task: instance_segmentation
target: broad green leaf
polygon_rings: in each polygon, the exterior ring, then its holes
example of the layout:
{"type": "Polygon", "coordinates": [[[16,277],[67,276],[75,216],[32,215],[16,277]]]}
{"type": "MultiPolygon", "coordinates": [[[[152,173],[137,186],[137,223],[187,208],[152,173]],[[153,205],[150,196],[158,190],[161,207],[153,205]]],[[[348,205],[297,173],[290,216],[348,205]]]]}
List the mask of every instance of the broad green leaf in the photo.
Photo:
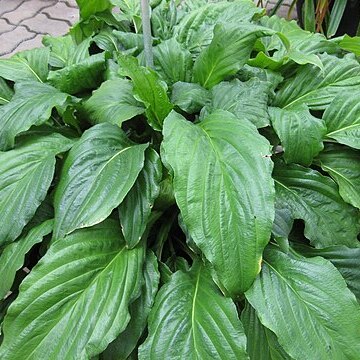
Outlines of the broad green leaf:
{"type": "Polygon", "coordinates": [[[5,152],[0,152],[0,211],[2,220],[2,224],[0,228],[0,246],[12,242],[20,235],[23,228],[34,215],[36,210],[44,199],[52,181],[55,169],[55,156],[60,153],[68,150],[74,142],[56,133],[51,135],[42,137],[36,136],[29,137],[13,150],[5,152]]]}
{"type": "Polygon", "coordinates": [[[143,113],[145,110],[143,104],[136,100],[133,95],[133,86],[129,80],[117,78],[103,82],[99,89],[95,90],[90,98],[85,102],[84,107],[91,121],[93,124],[107,122],[121,126],[122,122],[123,122],[143,113]]]}
{"type": "Polygon", "coordinates": [[[106,219],[110,214],[123,200],[135,182],[144,164],[144,154],[147,144],[137,145],[130,141],[119,127],[108,123],[96,125],[84,132],[81,138],[70,151],[65,161],[61,174],[60,180],[55,193],[54,203],[55,211],[54,238],[58,239],[77,229],[94,225],[106,219]]]}
{"type": "Polygon", "coordinates": [[[97,35],[93,37],[93,40],[99,48],[105,51],[112,53],[115,51],[119,51],[121,49],[121,45],[117,38],[114,34],[112,30],[106,28],[102,30],[97,34],[97,35]]]}
{"type": "Polygon", "coordinates": [[[330,104],[325,111],[323,117],[327,127],[327,137],[334,139],[340,143],[344,144],[357,149],[360,149],[360,91],[355,90],[350,92],[339,93],[330,104]]]}
{"type": "Polygon", "coordinates": [[[262,324],[275,333],[281,346],[293,359],[307,359],[311,360],[326,359],[357,359],[360,349],[360,308],[355,297],[346,286],[344,279],[331,263],[320,257],[307,259],[295,254],[291,256],[285,254],[275,247],[270,247],[265,253],[265,257],[260,275],[254,283],[253,287],[245,294],[247,299],[255,309],[262,324]]]}
{"type": "Polygon", "coordinates": [[[146,114],[150,125],[156,130],[161,130],[163,121],[172,109],[172,105],[169,100],[166,86],[158,77],[157,73],[151,69],[140,66],[135,58],[127,56],[120,55],[118,59],[121,69],[122,74],[131,78],[134,88],[134,95],[139,101],[143,102],[146,108],[146,114]]]}
{"type": "Polygon", "coordinates": [[[47,220],[47,221],[30,230],[27,235],[22,237],[15,242],[6,246],[0,256],[0,271],[2,279],[0,285],[0,299],[3,299],[4,297],[11,288],[17,271],[22,267],[26,253],[37,243],[41,242],[44,236],[48,235],[53,230],[53,220],[47,220]]]}
{"type": "Polygon", "coordinates": [[[273,175],[275,180],[276,190],[276,210],[288,209],[291,212],[293,219],[303,219],[305,223],[305,235],[315,247],[321,248],[333,245],[345,245],[351,247],[358,247],[360,244],[357,238],[360,228],[360,219],[358,210],[346,203],[344,201],[339,194],[337,184],[331,179],[322,175],[317,171],[294,164],[286,166],[277,161],[273,175]]]}
{"type": "Polygon", "coordinates": [[[318,159],[323,170],[329,173],[338,185],[340,194],[345,201],[360,209],[360,153],[344,146],[337,146],[336,144],[327,146],[325,150],[319,154],[318,159]]]}
{"type": "Polygon", "coordinates": [[[209,46],[204,49],[199,55],[194,63],[193,82],[198,83],[206,88],[211,88],[229,76],[235,74],[248,60],[255,43],[259,37],[275,34],[272,30],[252,25],[241,26],[217,24],[214,29],[214,36],[209,46]]]}
{"type": "Polygon", "coordinates": [[[75,94],[85,90],[94,89],[98,87],[102,81],[105,68],[105,53],[98,53],[100,54],[93,55],[78,63],[70,65],[55,71],[50,71],[48,78],[50,84],[64,92],[71,94],[75,94]]]}
{"type": "Polygon", "coordinates": [[[76,64],[84,60],[90,56],[88,49],[90,45],[91,39],[84,40],[81,44],[77,45],[73,38],[69,35],[57,37],[46,35],[42,41],[44,45],[50,47],[50,58],[49,62],[51,66],[58,68],[62,68],[67,66],[76,64]]]}
{"type": "Polygon", "coordinates": [[[29,81],[29,80],[42,82],[46,81],[48,73],[48,67],[50,51],[46,48],[38,48],[17,53],[9,59],[0,59],[0,76],[8,80],[16,82],[29,81]]]}
{"type": "Polygon", "coordinates": [[[80,12],[81,19],[87,19],[92,15],[108,10],[112,8],[112,4],[111,1],[107,0],[76,0],[77,3],[79,8],[80,12]]]}
{"type": "Polygon", "coordinates": [[[158,270],[157,259],[153,253],[149,251],[146,257],[146,261],[144,265],[144,276],[145,282],[142,287],[140,297],[131,304],[129,310],[131,318],[125,330],[112,342],[101,356],[100,359],[103,360],[128,359],[129,355],[133,352],[147,324],[147,319],[154,302],[156,294],[158,290],[160,275],[158,270]]]}
{"type": "Polygon", "coordinates": [[[129,248],[134,247],[141,239],[146,227],[152,209],[155,201],[159,194],[160,190],[159,184],[162,177],[162,164],[159,156],[155,150],[149,148],[145,153],[145,160],[143,169],[141,170],[137,179],[119,207],[120,222],[121,224],[123,234],[129,248]]]}
{"type": "Polygon", "coordinates": [[[305,104],[314,110],[324,110],[338,94],[342,94],[345,91],[353,91],[357,89],[360,84],[360,65],[356,60],[349,56],[343,58],[339,58],[326,54],[321,54],[320,58],[324,66],[324,71],[320,72],[316,66],[312,65],[306,65],[299,68],[295,76],[288,79],[283,85],[277,93],[275,100],[274,105],[281,108],[285,107],[289,108],[296,105],[305,104]]]}
{"type": "Polygon", "coordinates": [[[311,115],[307,106],[303,104],[289,109],[269,108],[269,113],[273,127],[279,138],[284,149],[284,158],[287,163],[297,163],[306,166],[310,165],[314,157],[324,148],[323,139],[326,133],[326,127],[323,121],[311,115]]]}
{"type": "Polygon", "coordinates": [[[166,359],[170,360],[191,359],[239,359],[248,359],[245,348],[246,340],[241,322],[238,318],[236,308],[232,300],[223,296],[213,282],[209,273],[203,265],[198,263],[194,265],[190,271],[186,273],[179,271],[171,276],[171,280],[162,287],[157,295],[149,317],[149,336],[139,349],[139,360],[166,359]]]}
{"type": "Polygon", "coordinates": [[[154,61],[155,69],[168,84],[173,84],[179,81],[186,82],[190,82],[192,73],[193,62],[191,54],[187,49],[183,48],[181,44],[177,42],[174,38],[170,39],[162,42],[153,49],[154,55],[154,61]]]}
{"type": "Polygon", "coordinates": [[[276,335],[270,330],[261,324],[254,308],[247,302],[246,302],[244,310],[242,311],[241,318],[245,331],[247,339],[247,351],[251,359],[258,360],[290,360],[292,359],[283,349],[278,342],[276,335]]]}
{"type": "MultiPolygon", "coordinates": [[[[162,40],[163,41],[167,39],[174,39],[174,28],[178,21],[182,16],[180,9],[176,7],[176,1],[158,0],[154,0],[161,3],[153,9],[151,13],[151,27],[153,36],[162,40]]],[[[181,8],[186,5],[185,1],[180,4],[181,8]]]]}
{"type": "Polygon", "coordinates": [[[140,294],[143,278],[144,248],[141,246],[131,250],[127,249],[116,221],[108,220],[90,229],[83,229],[52,243],[48,251],[22,283],[18,297],[10,306],[4,321],[4,340],[0,349],[0,358],[4,360],[11,359],[88,359],[102,352],[126,327],[130,319],[129,306],[140,294]]]}
{"type": "Polygon", "coordinates": [[[38,126],[46,122],[51,117],[52,109],[57,106],[63,106],[70,97],[51,86],[37,82],[31,81],[15,83],[15,94],[10,102],[0,107],[0,150],[6,150],[12,148],[14,145],[16,135],[27,130],[34,125],[38,126]]]}
{"type": "Polygon", "coordinates": [[[345,280],[350,290],[354,293],[360,303],[360,249],[349,248],[345,246],[334,246],[322,249],[315,249],[305,245],[297,244],[291,245],[301,254],[307,257],[311,257],[320,256],[330,261],[338,270],[341,274],[345,280]]]}
{"type": "Polygon", "coordinates": [[[4,79],[0,77],[0,105],[6,104],[10,101],[13,96],[14,92],[9,86],[4,79]]]}
{"type": "Polygon", "coordinates": [[[203,106],[210,103],[211,99],[211,94],[209,91],[198,84],[181,82],[178,82],[173,85],[171,100],[172,103],[180,108],[180,109],[189,113],[195,113],[200,111],[203,106]]]}
{"type": "Polygon", "coordinates": [[[124,51],[125,50],[134,50],[134,54],[137,54],[144,50],[144,41],[143,34],[136,33],[132,33],[121,31],[116,31],[115,29],[112,33],[121,45],[124,51]]]}
{"type": "Polygon", "coordinates": [[[271,84],[260,80],[258,78],[254,78],[246,82],[241,82],[237,79],[233,80],[230,82],[222,82],[211,89],[212,96],[211,109],[221,109],[229,111],[239,118],[244,118],[250,121],[259,128],[269,126],[269,117],[267,107],[271,84]]]}
{"type": "Polygon", "coordinates": [[[200,7],[196,4],[198,8],[186,15],[179,23],[175,30],[175,35],[178,41],[184,44],[185,48],[195,55],[198,55],[205,47],[209,45],[213,37],[214,28],[216,24],[231,24],[235,25],[242,24],[249,24],[252,19],[264,15],[265,10],[255,6],[253,1],[249,0],[236,0],[238,1],[228,2],[222,1],[216,4],[210,3],[200,7]]]}
{"type": "Polygon", "coordinates": [[[353,52],[355,55],[360,56],[360,38],[359,36],[351,37],[346,34],[345,35],[339,43],[339,46],[343,49],[349,52],[353,52]]]}
{"type": "Polygon", "coordinates": [[[218,110],[209,115],[197,125],[185,120],[182,116],[174,112],[169,115],[164,124],[164,136],[162,156],[164,162],[174,175],[173,181],[175,197],[185,224],[194,241],[213,265],[222,284],[231,295],[238,295],[249,288],[258,273],[263,250],[269,240],[274,216],[274,187],[271,175],[273,163],[266,155],[270,150],[270,145],[266,139],[259,135],[254,125],[223,110],[218,110]]]}

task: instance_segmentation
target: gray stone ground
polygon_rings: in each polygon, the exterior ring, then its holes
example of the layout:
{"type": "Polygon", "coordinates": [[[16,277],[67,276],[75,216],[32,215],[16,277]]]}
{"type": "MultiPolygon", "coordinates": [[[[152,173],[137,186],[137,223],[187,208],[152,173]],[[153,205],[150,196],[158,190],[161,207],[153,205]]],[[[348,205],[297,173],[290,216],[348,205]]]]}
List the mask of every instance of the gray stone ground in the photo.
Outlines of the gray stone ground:
{"type": "MultiPolygon", "coordinates": [[[[71,25],[78,20],[78,10],[75,0],[0,0],[0,57],[9,57],[19,51],[41,46],[41,38],[46,34],[57,36],[65,34],[71,25]]],[[[279,11],[280,16],[286,17],[289,9],[290,0],[285,0],[284,4],[279,11]]],[[[268,10],[272,8],[277,0],[262,0],[263,5],[267,5],[268,10]]],[[[291,18],[295,17],[293,12],[291,18]]],[[[256,4],[258,0],[253,0],[256,4]]]]}

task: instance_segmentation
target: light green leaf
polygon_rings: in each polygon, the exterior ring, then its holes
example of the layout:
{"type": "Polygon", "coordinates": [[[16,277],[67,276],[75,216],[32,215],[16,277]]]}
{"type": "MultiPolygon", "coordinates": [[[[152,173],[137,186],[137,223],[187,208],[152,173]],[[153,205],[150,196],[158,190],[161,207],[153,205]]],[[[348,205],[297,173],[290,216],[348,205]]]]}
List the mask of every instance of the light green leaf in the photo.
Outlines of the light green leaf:
{"type": "Polygon", "coordinates": [[[178,82],[173,85],[171,100],[172,103],[180,108],[180,109],[189,113],[195,113],[200,111],[202,107],[211,102],[211,93],[200,85],[199,84],[180,82],[178,82]]]}
{"type": "Polygon", "coordinates": [[[354,293],[360,303],[360,249],[349,248],[345,246],[332,246],[327,248],[321,249],[315,249],[305,245],[299,244],[292,244],[296,251],[307,257],[311,257],[320,256],[330,261],[338,270],[341,274],[345,280],[350,290],[354,293]]]}
{"type": "Polygon", "coordinates": [[[247,339],[247,351],[251,359],[258,360],[290,360],[292,359],[283,349],[278,342],[276,335],[270,330],[261,324],[254,308],[246,301],[245,307],[241,315],[241,320],[244,326],[247,339]]]}
{"type": "Polygon", "coordinates": [[[319,154],[318,159],[323,170],[329,173],[338,185],[339,187],[339,192],[343,199],[347,202],[360,209],[360,153],[343,146],[334,145],[336,144],[327,146],[325,150],[319,154]]]}
{"type": "Polygon", "coordinates": [[[160,44],[153,48],[154,56],[154,61],[155,69],[165,81],[169,84],[173,84],[179,81],[186,82],[190,82],[192,73],[193,62],[191,54],[187,49],[183,48],[181,44],[177,42],[174,38],[161,42],[160,44]]]}
{"type": "Polygon", "coordinates": [[[46,48],[38,48],[17,53],[9,59],[0,59],[0,76],[8,80],[16,82],[29,81],[29,80],[42,82],[46,81],[48,73],[48,67],[50,51],[46,48]]]}
{"type": "Polygon", "coordinates": [[[137,344],[147,324],[148,316],[153,305],[158,288],[160,277],[159,271],[158,270],[157,259],[153,253],[149,251],[146,257],[146,261],[144,265],[144,274],[145,282],[142,288],[140,297],[131,304],[129,310],[131,318],[125,330],[112,342],[101,356],[101,360],[106,360],[127,359],[136,347],[137,344]]]}
{"type": "Polygon", "coordinates": [[[112,8],[112,4],[111,1],[107,0],[76,0],[77,3],[79,8],[80,12],[81,19],[87,19],[92,15],[108,10],[112,8]]]}
{"type": "Polygon", "coordinates": [[[349,52],[351,52],[358,56],[360,56],[360,38],[359,36],[351,37],[349,35],[345,34],[345,35],[341,41],[339,42],[339,46],[343,49],[349,52]]]}
{"type": "Polygon", "coordinates": [[[9,86],[4,79],[0,77],[0,105],[6,104],[10,101],[13,96],[14,92],[9,86]]]}
{"type": "Polygon", "coordinates": [[[85,102],[84,107],[89,116],[89,118],[93,124],[107,122],[121,126],[121,123],[143,113],[145,110],[144,106],[133,97],[133,86],[129,80],[117,78],[117,79],[108,80],[101,85],[99,89],[95,90],[90,98],[85,102]]]}
{"type": "Polygon", "coordinates": [[[55,156],[60,153],[68,150],[74,142],[56,133],[51,135],[42,137],[36,136],[30,136],[21,143],[16,149],[5,152],[0,152],[0,210],[2,222],[0,229],[0,246],[12,242],[20,235],[23,228],[34,215],[36,210],[45,197],[53,178],[55,167],[55,156]]]}
{"type": "Polygon", "coordinates": [[[234,359],[238,360],[247,359],[245,347],[246,340],[241,322],[238,318],[236,308],[232,300],[223,296],[213,282],[209,273],[202,264],[196,263],[189,272],[185,273],[179,271],[171,276],[171,280],[162,287],[157,295],[149,317],[149,336],[139,349],[139,360],[166,359],[170,360],[191,359],[234,359]]]}
{"type": "Polygon", "coordinates": [[[343,58],[339,58],[325,54],[319,55],[324,67],[324,71],[320,72],[316,66],[312,65],[306,65],[299,68],[295,76],[288,79],[283,85],[277,93],[275,100],[274,105],[281,108],[285,107],[289,108],[296,105],[303,104],[308,105],[310,109],[319,110],[325,109],[329,103],[333,100],[335,96],[346,91],[352,91],[358,88],[360,84],[360,65],[356,60],[349,56],[343,58]]]}
{"type": "Polygon", "coordinates": [[[85,90],[94,89],[98,87],[102,81],[105,68],[105,53],[98,53],[100,54],[93,55],[78,63],[67,66],[62,69],[54,71],[50,71],[48,78],[50,84],[64,92],[71,94],[75,94],[85,90]]]}
{"type": "Polygon", "coordinates": [[[135,182],[144,164],[144,154],[147,144],[136,145],[130,141],[119,127],[108,123],[96,125],[84,132],[81,138],[70,151],[65,161],[58,186],[55,193],[54,203],[55,213],[54,238],[58,239],[77,229],[94,225],[106,219],[110,214],[123,200],[135,182]]]}
{"type": "Polygon", "coordinates": [[[269,240],[274,216],[274,187],[271,175],[273,165],[271,159],[265,156],[270,150],[270,145],[266,139],[258,134],[255,126],[247,121],[242,121],[227,111],[218,110],[208,116],[196,126],[173,111],[164,122],[164,136],[162,158],[165,164],[174,174],[173,182],[175,197],[186,226],[196,244],[214,266],[220,281],[230,294],[238,295],[249,288],[258,273],[263,250],[269,240]]]}
{"type": "Polygon", "coordinates": [[[45,255],[22,283],[18,297],[10,306],[4,321],[4,340],[0,349],[0,358],[4,360],[13,359],[88,359],[102,352],[126,327],[130,319],[129,306],[140,294],[143,278],[144,248],[141,246],[131,250],[127,249],[116,221],[109,220],[90,229],[83,229],[53,243],[45,255]]]}
{"type": "Polygon", "coordinates": [[[56,106],[63,106],[70,97],[51,86],[37,82],[31,81],[15,83],[15,94],[11,101],[0,108],[0,150],[6,150],[13,147],[16,135],[27,130],[34,125],[38,126],[46,122],[51,116],[52,109],[56,106]]]}
{"type": "Polygon", "coordinates": [[[162,176],[162,164],[159,156],[156,151],[150,148],[145,151],[145,160],[143,169],[141,170],[137,179],[119,207],[120,222],[122,227],[123,234],[129,248],[134,247],[141,239],[149,219],[149,217],[155,201],[159,194],[160,190],[160,183],[162,176]]]}
{"type": "Polygon", "coordinates": [[[259,128],[269,126],[269,116],[267,110],[268,97],[270,92],[271,84],[267,82],[261,81],[258,78],[254,78],[246,82],[240,82],[237,78],[230,82],[222,82],[211,89],[212,99],[210,107],[212,110],[220,109],[226,110],[234,114],[237,118],[242,119],[244,118],[250,121],[259,128]]]}
{"type": "Polygon", "coordinates": [[[269,108],[269,112],[272,124],[275,131],[279,137],[284,150],[284,158],[287,163],[297,163],[306,166],[310,165],[314,157],[324,148],[323,139],[326,133],[326,127],[323,121],[311,115],[307,106],[303,104],[289,109],[269,108]]]}
{"type": "Polygon", "coordinates": [[[276,210],[287,209],[291,212],[293,219],[303,219],[305,222],[305,235],[315,247],[321,248],[333,245],[345,245],[351,247],[358,247],[360,244],[357,238],[360,228],[360,219],[358,210],[343,201],[338,192],[337,186],[333,180],[321,174],[314,170],[300,166],[295,164],[286,166],[277,161],[273,174],[275,180],[276,190],[276,210]]]}
{"type": "Polygon", "coordinates": [[[0,271],[2,278],[0,285],[0,299],[3,299],[4,297],[11,288],[17,271],[22,267],[26,253],[37,243],[41,242],[44,236],[48,235],[53,230],[53,220],[47,220],[47,221],[31,229],[27,235],[22,237],[15,242],[6,246],[0,256],[0,271]]]}
{"type": "Polygon", "coordinates": [[[119,31],[113,30],[113,34],[124,50],[129,50],[133,49],[136,50],[136,54],[140,53],[144,48],[144,39],[143,34],[137,33],[132,33],[123,31],[119,31]]]}
{"type": "Polygon", "coordinates": [[[198,83],[206,88],[211,88],[229,76],[235,74],[248,60],[255,43],[259,37],[275,34],[272,30],[252,25],[240,26],[241,25],[234,26],[217,24],[214,29],[214,37],[209,46],[204,49],[199,55],[194,63],[193,82],[198,83]]]}
{"type": "Polygon", "coordinates": [[[146,107],[146,114],[150,125],[156,130],[161,130],[163,121],[172,109],[172,105],[168,98],[166,85],[160,81],[156,72],[151,69],[143,67],[139,65],[136,58],[120,55],[118,59],[121,69],[122,74],[131,78],[134,88],[134,94],[138,100],[144,103],[146,107]]]}
{"type": "Polygon", "coordinates": [[[323,117],[327,127],[327,137],[334,139],[340,143],[344,144],[357,149],[360,149],[360,93],[357,88],[356,90],[349,92],[339,93],[330,104],[325,111],[323,117]]]}
{"type": "Polygon", "coordinates": [[[346,286],[346,283],[334,266],[326,260],[320,257],[307,259],[295,254],[291,256],[285,254],[275,247],[271,247],[266,251],[261,273],[250,290],[245,294],[247,299],[255,309],[262,324],[275,333],[281,346],[293,359],[306,359],[310,360],[327,359],[357,359],[360,349],[360,308],[355,297],[346,286]]]}

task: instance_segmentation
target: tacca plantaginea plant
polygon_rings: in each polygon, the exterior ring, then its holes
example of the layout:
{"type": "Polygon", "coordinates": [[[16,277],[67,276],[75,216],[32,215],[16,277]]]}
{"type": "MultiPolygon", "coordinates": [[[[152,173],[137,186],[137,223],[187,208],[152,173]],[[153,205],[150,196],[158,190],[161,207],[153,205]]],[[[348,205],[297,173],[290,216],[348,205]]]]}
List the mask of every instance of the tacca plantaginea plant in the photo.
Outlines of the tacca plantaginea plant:
{"type": "Polygon", "coordinates": [[[0,61],[0,232],[1,360],[139,359],[143,360],[240,359],[359,360],[360,354],[360,249],[359,245],[360,169],[360,63],[351,49],[358,51],[356,38],[326,40],[322,35],[305,32],[294,23],[266,15],[250,1],[153,1],[151,22],[154,69],[145,67],[140,2],[115,0],[78,0],[81,18],[68,35],[59,38],[45,37],[43,48],[26,51],[0,61]]]}

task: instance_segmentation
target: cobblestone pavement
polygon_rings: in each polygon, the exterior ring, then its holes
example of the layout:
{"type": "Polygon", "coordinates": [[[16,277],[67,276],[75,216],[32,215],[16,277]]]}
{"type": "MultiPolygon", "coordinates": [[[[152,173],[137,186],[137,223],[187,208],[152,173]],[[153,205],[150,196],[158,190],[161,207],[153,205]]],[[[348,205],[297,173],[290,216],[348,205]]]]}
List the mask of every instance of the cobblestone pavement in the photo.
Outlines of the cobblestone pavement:
{"type": "MultiPolygon", "coordinates": [[[[9,57],[16,52],[41,46],[42,37],[46,34],[57,36],[65,34],[71,25],[78,20],[78,12],[77,5],[75,0],[0,0],[0,56],[5,57],[9,57]]],[[[284,4],[279,11],[280,16],[286,17],[289,9],[290,0],[285,0],[284,4]]],[[[268,10],[272,8],[277,0],[262,0],[262,4],[267,6],[268,10]]],[[[293,12],[291,18],[295,17],[293,12]]],[[[253,0],[256,4],[258,0],[253,0]]]]}

